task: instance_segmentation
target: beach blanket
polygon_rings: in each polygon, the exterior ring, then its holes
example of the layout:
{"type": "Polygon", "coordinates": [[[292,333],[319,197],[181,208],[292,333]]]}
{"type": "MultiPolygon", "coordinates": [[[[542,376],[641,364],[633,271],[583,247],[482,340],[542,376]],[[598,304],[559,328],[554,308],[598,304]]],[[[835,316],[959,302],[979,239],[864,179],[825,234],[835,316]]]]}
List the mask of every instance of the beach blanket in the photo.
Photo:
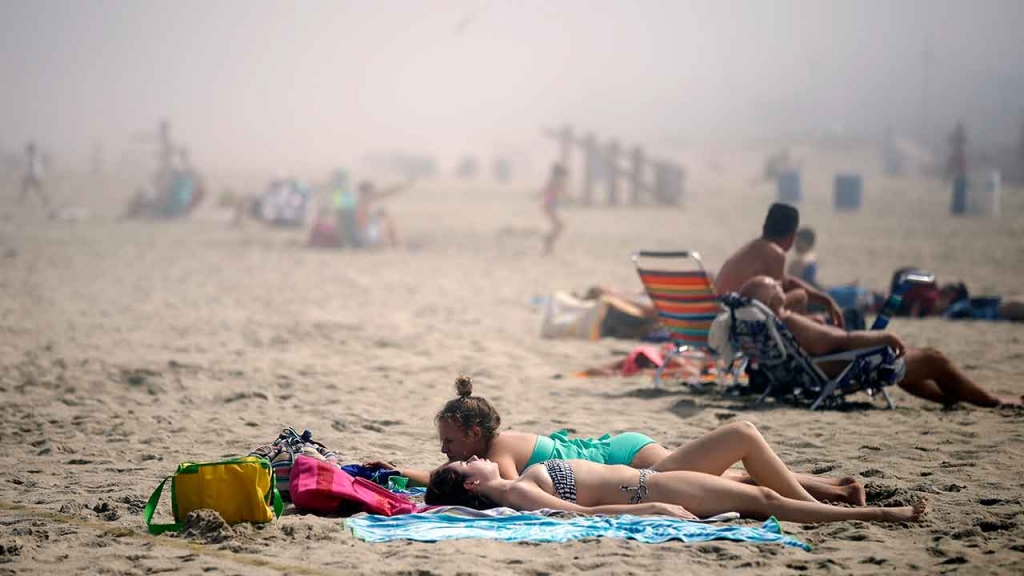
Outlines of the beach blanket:
{"type": "Polygon", "coordinates": [[[516,513],[483,517],[470,517],[462,514],[436,513],[419,513],[388,517],[373,515],[361,515],[346,519],[345,526],[357,537],[368,542],[386,542],[394,540],[408,540],[428,542],[450,539],[481,538],[512,542],[530,541],[537,542],[564,542],[586,538],[605,537],[631,539],[646,543],[660,543],[676,539],[688,543],[715,540],[727,540],[757,543],[778,543],[810,550],[810,545],[784,534],[778,522],[773,517],[759,527],[723,526],[659,516],[584,516],[562,519],[535,513],[516,513]]]}
{"type": "MultiPolygon", "coordinates": [[[[483,510],[455,505],[423,505],[415,512],[422,513],[458,515],[466,517],[487,518],[506,516],[517,516],[525,513],[509,507],[497,507],[483,510]]],[[[556,509],[543,508],[538,510],[527,512],[529,514],[565,518],[582,516],[580,514],[556,509]]],[[[736,512],[726,512],[717,515],[697,520],[695,522],[721,522],[739,519],[740,515],[736,512]]]]}

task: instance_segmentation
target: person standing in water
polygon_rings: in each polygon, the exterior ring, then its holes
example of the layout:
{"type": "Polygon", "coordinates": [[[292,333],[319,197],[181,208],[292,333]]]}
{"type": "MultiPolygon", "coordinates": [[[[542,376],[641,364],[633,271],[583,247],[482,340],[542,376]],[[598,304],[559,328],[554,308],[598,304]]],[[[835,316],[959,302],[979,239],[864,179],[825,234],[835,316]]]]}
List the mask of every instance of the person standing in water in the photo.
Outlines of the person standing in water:
{"type": "Polygon", "coordinates": [[[563,165],[557,163],[553,165],[548,183],[542,193],[542,209],[551,224],[551,228],[544,237],[543,246],[543,255],[549,255],[553,252],[554,243],[564,230],[564,223],[559,213],[561,197],[564,193],[567,171],[563,165]]]}

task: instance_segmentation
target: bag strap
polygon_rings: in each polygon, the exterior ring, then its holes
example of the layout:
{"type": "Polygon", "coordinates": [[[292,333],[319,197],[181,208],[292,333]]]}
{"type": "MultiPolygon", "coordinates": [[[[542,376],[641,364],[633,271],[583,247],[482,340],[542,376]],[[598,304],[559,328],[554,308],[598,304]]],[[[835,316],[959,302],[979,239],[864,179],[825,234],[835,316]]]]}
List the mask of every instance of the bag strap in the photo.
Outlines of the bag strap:
{"type": "MultiPolygon", "coordinates": [[[[144,514],[144,520],[151,534],[158,535],[170,531],[175,532],[180,530],[184,526],[184,522],[179,522],[168,524],[152,524],[152,518],[156,509],[164,487],[166,483],[173,476],[168,476],[160,483],[151,495],[145,507],[144,514]]],[[[271,473],[272,494],[272,504],[276,518],[280,518],[284,508],[284,502],[276,486],[275,476],[271,473]]]]}
{"type": "Polygon", "coordinates": [[[275,518],[279,519],[284,509],[284,504],[281,496],[276,486],[276,482],[272,475],[273,493],[273,507],[275,515],[275,518]]]}
{"type": "Polygon", "coordinates": [[[184,526],[184,522],[180,522],[169,524],[152,524],[152,518],[154,514],[164,487],[168,479],[172,479],[172,476],[168,476],[159,484],[150,497],[145,507],[144,514],[144,520],[150,533],[156,535],[171,531],[178,531],[184,526]]]}

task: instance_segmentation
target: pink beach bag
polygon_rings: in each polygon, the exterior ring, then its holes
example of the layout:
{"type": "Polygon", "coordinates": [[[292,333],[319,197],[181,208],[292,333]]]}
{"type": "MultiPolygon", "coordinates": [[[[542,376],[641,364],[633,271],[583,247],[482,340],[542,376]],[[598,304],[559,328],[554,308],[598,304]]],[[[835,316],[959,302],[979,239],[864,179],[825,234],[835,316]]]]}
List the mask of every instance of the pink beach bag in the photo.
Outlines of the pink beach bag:
{"type": "Polygon", "coordinates": [[[299,510],[312,513],[327,514],[352,514],[358,512],[365,512],[387,516],[411,513],[417,506],[406,497],[392,492],[366,479],[353,477],[332,463],[301,455],[296,457],[291,470],[290,481],[291,500],[299,510]]]}

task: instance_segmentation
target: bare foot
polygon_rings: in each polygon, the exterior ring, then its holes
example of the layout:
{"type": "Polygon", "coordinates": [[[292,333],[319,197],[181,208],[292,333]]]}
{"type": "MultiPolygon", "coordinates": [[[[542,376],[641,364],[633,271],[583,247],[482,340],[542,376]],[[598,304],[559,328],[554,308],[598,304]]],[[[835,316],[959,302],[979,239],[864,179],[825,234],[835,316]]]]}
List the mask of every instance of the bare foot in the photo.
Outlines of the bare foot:
{"type": "Polygon", "coordinates": [[[866,493],[864,488],[855,477],[845,477],[839,480],[839,484],[845,495],[844,502],[857,506],[866,506],[866,493]]]}
{"type": "Polygon", "coordinates": [[[1016,397],[1006,397],[1000,396],[996,398],[998,398],[1000,406],[1024,406],[1024,396],[1016,397]]]}
{"type": "Polygon", "coordinates": [[[912,506],[907,507],[887,508],[882,508],[882,521],[887,522],[917,522],[927,512],[927,501],[923,499],[912,506]]]}

